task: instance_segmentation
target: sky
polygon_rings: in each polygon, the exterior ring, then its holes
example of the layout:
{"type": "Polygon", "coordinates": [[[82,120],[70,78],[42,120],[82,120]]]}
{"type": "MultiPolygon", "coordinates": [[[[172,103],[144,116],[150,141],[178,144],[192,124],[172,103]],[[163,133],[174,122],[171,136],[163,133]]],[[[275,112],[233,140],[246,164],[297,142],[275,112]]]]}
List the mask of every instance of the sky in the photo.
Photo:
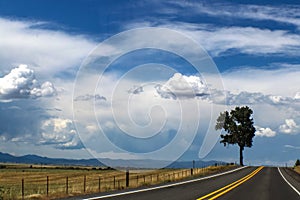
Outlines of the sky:
{"type": "Polygon", "coordinates": [[[214,131],[215,120],[220,112],[240,106],[248,106],[252,109],[256,131],[252,148],[246,148],[244,152],[245,164],[283,165],[287,164],[292,165],[300,156],[300,7],[297,1],[278,1],[274,2],[262,1],[158,1],[109,0],[41,1],[36,0],[20,1],[0,0],[0,151],[16,155],[34,154],[51,157],[68,158],[154,159],[171,161],[178,160],[220,160],[230,162],[238,161],[238,146],[224,147],[220,142],[220,131],[214,131]]]}

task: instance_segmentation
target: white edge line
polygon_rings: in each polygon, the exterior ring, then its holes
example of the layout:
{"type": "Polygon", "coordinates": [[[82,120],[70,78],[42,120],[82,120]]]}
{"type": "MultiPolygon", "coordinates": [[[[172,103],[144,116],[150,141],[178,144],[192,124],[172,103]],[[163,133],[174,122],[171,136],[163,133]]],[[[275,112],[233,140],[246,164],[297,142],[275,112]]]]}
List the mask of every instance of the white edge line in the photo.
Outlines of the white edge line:
{"type": "Polygon", "coordinates": [[[288,181],[283,175],[278,166],[277,168],[280,174],[287,184],[300,196],[300,192],[289,182],[288,181]]]}
{"type": "Polygon", "coordinates": [[[90,200],[101,199],[106,198],[119,196],[131,194],[143,192],[160,189],[169,187],[176,186],[189,183],[195,182],[208,179],[215,177],[216,177],[227,174],[232,173],[234,172],[245,168],[249,166],[243,166],[245,167],[240,167],[236,169],[229,171],[213,175],[205,177],[194,179],[186,181],[179,182],[165,185],[148,188],[136,190],[125,192],[118,193],[114,194],[105,195],[103,196],[95,197],[84,199],[85,200],[90,200]]]}

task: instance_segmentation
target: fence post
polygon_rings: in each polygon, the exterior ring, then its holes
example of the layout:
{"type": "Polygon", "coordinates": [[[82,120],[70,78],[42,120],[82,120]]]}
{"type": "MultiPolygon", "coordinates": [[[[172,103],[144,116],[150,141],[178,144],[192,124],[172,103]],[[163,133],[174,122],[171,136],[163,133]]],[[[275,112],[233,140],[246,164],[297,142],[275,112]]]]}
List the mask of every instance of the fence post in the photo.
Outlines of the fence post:
{"type": "Polygon", "coordinates": [[[22,200],[24,200],[24,179],[22,179],[22,186],[21,190],[22,194],[22,200]]]}
{"type": "Polygon", "coordinates": [[[83,188],[84,186],[83,190],[84,188],[84,194],[86,191],[86,175],[84,175],[84,181],[83,188]]]}
{"type": "Polygon", "coordinates": [[[129,170],[127,170],[126,173],[126,187],[129,187],[129,170]]]}
{"type": "Polygon", "coordinates": [[[114,190],[116,187],[115,176],[114,175],[113,180],[114,184],[113,182],[114,185],[114,190]]]}
{"type": "Polygon", "coordinates": [[[68,175],[66,178],[66,194],[68,194],[68,175]]]}
{"type": "Polygon", "coordinates": [[[192,163],[192,168],[195,168],[195,160],[193,160],[192,163]]]}
{"type": "Polygon", "coordinates": [[[46,193],[48,197],[49,191],[49,177],[47,175],[46,186],[46,193]]]}
{"type": "Polygon", "coordinates": [[[101,178],[99,176],[98,181],[98,190],[100,193],[101,189],[101,178]]]}

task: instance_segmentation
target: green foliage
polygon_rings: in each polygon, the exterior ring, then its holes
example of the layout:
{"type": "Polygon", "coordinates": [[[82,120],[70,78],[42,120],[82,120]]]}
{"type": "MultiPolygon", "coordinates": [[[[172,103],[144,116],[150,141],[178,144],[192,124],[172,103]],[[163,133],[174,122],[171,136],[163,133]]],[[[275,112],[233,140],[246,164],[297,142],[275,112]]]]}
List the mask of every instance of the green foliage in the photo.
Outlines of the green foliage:
{"type": "Polygon", "coordinates": [[[295,166],[300,166],[300,160],[298,158],[295,163],[295,166]]]}
{"type": "Polygon", "coordinates": [[[253,124],[254,124],[252,116],[253,112],[248,106],[244,106],[246,107],[237,107],[233,110],[230,111],[230,113],[227,111],[220,113],[220,115],[217,120],[215,128],[217,130],[223,129],[228,133],[226,134],[221,134],[221,139],[223,139],[219,142],[224,144],[224,146],[231,144],[237,144],[240,148],[240,164],[243,165],[243,161],[242,152],[244,149],[244,147],[252,147],[253,139],[256,130],[253,124]]]}
{"type": "Polygon", "coordinates": [[[222,113],[221,112],[219,118],[218,116],[216,127],[215,125],[216,130],[220,129],[224,129],[228,134],[223,135],[222,133],[221,137],[222,139],[220,142],[224,144],[226,147],[226,144],[237,144],[241,147],[251,147],[252,145],[253,140],[251,139],[256,135],[254,134],[256,130],[254,126],[253,125],[253,118],[250,116],[254,113],[253,112],[250,108],[246,106],[247,107],[237,107],[229,113],[226,111],[222,113]]]}

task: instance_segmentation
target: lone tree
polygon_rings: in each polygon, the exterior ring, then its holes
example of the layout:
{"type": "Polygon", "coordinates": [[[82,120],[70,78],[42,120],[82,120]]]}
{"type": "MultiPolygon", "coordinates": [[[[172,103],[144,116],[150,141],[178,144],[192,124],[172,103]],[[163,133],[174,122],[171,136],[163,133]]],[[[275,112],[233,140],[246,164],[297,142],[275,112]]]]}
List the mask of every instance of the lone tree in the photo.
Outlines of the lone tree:
{"type": "Polygon", "coordinates": [[[221,136],[222,140],[219,142],[224,144],[224,146],[231,144],[238,144],[238,145],[240,149],[240,165],[243,166],[243,151],[245,147],[252,147],[253,137],[255,136],[255,132],[256,130],[253,124],[254,124],[252,116],[253,112],[248,106],[244,106],[246,107],[237,107],[229,113],[228,111],[221,113],[217,120],[217,122],[215,128],[217,130],[223,129],[228,133],[224,135],[222,133],[221,136]]]}

